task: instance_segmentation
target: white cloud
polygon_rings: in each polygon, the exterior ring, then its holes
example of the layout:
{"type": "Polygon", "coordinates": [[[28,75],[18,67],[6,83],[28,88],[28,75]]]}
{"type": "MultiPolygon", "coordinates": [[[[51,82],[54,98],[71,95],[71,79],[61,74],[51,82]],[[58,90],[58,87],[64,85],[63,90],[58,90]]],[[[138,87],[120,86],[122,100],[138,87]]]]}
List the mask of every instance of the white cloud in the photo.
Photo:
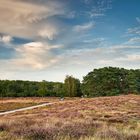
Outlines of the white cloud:
{"type": "Polygon", "coordinates": [[[132,37],[134,38],[130,38],[125,44],[135,44],[140,43],[140,37],[132,37]]]}
{"type": "Polygon", "coordinates": [[[140,35],[140,27],[138,26],[139,27],[129,28],[128,27],[127,34],[134,35],[140,35]]]}
{"type": "Polygon", "coordinates": [[[89,5],[89,6],[92,5],[92,6],[91,10],[87,12],[88,16],[91,18],[99,17],[104,16],[105,16],[106,11],[110,9],[112,9],[112,0],[99,0],[95,1],[89,0],[85,0],[85,3],[89,5]]]}
{"type": "Polygon", "coordinates": [[[56,26],[49,25],[45,25],[45,27],[38,32],[38,35],[43,38],[47,38],[51,40],[53,40],[58,33],[59,32],[56,26]]]}
{"type": "Polygon", "coordinates": [[[69,67],[74,66],[72,67],[77,67],[77,66],[82,69],[85,68],[92,68],[96,67],[112,66],[130,68],[139,68],[140,66],[140,54],[138,50],[137,53],[134,54],[133,50],[138,49],[140,49],[140,46],[133,46],[121,45],[117,45],[119,46],[102,47],[98,48],[80,49],[75,50],[67,51],[67,53],[63,55],[63,60],[61,60],[60,64],[60,68],[63,63],[63,68],[64,67],[69,67]],[[64,63],[65,61],[68,63],[64,63]]]}
{"type": "Polygon", "coordinates": [[[91,12],[89,13],[91,18],[96,17],[105,16],[105,14],[103,13],[95,13],[91,12]]]}
{"type": "Polygon", "coordinates": [[[11,36],[7,35],[0,37],[0,42],[6,43],[6,44],[11,42],[13,39],[11,36]]]}
{"type": "MultiPolygon", "coordinates": [[[[126,36],[130,36],[130,35],[134,37],[132,38],[130,38],[128,42],[125,42],[129,44],[130,43],[131,44],[140,43],[140,36],[139,38],[140,34],[140,26],[135,26],[137,27],[129,28],[127,29],[126,36]]],[[[136,17],[137,22],[140,23],[140,18],[138,17],[136,17]]]]}
{"type": "Polygon", "coordinates": [[[124,55],[126,56],[118,58],[115,60],[122,61],[135,62],[140,62],[140,54],[127,54],[129,55],[124,55]]]}
{"type": "Polygon", "coordinates": [[[106,38],[95,38],[91,39],[83,40],[84,43],[104,43],[105,39],[106,38]]]}
{"type": "MultiPolygon", "coordinates": [[[[30,2],[19,0],[6,0],[4,1],[0,1],[0,20],[1,18],[0,25],[0,32],[6,34],[13,36],[25,38],[35,38],[38,34],[38,33],[46,24],[46,19],[48,23],[49,21],[49,17],[57,15],[63,15],[65,14],[63,6],[60,2],[52,1],[47,1],[43,4],[34,2],[30,2]]],[[[52,32],[53,26],[55,29],[54,25],[50,26],[52,28],[48,28],[46,29],[48,33],[47,34],[49,37],[49,32],[52,32]]]]}
{"type": "Polygon", "coordinates": [[[75,25],[73,28],[74,31],[76,32],[80,32],[89,30],[93,28],[94,27],[94,23],[93,22],[89,22],[87,23],[86,23],[82,25],[75,25]]]}
{"type": "Polygon", "coordinates": [[[9,60],[0,60],[0,63],[4,63],[5,64],[5,68],[7,68],[11,70],[39,70],[47,68],[55,64],[59,61],[59,56],[57,56],[50,51],[53,49],[54,49],[62,47],[61,45],[50,45],[46,43],[38,42],[29,42],[31,43],[23,44],[25,45],[15,47],[15,50],[17,54],[16,57],[13,58],[9,60]]]}
{"type": "MultiPolygon", "coordinates": [[[[54,46],[43,42],[32,42],[16,47],[17,57],[9,60],[0,60],[0,65],[4,65],[4,67],[1,67],[0,73],[1,72],[5,73],[10,71],[10,73],[15,72],[19,72],[23,71],[25,73],[26,71],[30,78],[30,76],[31,72],[36,72],[36,73],[35,77],[31,77],[35,79],[41,75],[37,76],[39,72],[44,70],[44,73],[48,72],[48,75],[52,75],[52,77],[55,72],[56,75],[60,72],[62,77],[64,77],[60,80],[64,80],[63,79],[66,74],[76,74],[75,71],[81,72],[79,73],[81,77],[88,72],[94,68],[97,68],[107,66],[112,66],[128,68],[139,68],[140,66],[140,54],[138,50],[134,55],[133,50],[136,49],[140,49],[140,46],[132,46],[122,45],[106,47],[98,48],[81,49],[73,50],[69,50],[65,52],[62,53],[64,54],[57,55],[53,53],[53,49],[55,49],[63,47],[64,46],[58,45],[54,46]],[[53,70],[55,71],[54,73],[53,70]]],[[[22,73],[22,79],[26,75],[22,73]]],[[[42,76],[40,79],[44,78],[42,76]]]]}

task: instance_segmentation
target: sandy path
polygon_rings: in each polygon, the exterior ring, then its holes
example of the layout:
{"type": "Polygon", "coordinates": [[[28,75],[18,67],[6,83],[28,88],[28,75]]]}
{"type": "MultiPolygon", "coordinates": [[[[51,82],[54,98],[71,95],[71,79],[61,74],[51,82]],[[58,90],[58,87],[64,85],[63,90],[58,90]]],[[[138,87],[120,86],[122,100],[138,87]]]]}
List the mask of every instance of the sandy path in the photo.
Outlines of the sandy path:
{"type": "Polygon", "coordinates": [[[1,112],[0,115],[5,115],[17,112],[22,111],[30,110],[33,109],[41,107],[50,105],[54,104],[54,102],[52,103],[45,103],[38,105],[27,107],[19,109],[11,110],[12,111],[1,112]]]}

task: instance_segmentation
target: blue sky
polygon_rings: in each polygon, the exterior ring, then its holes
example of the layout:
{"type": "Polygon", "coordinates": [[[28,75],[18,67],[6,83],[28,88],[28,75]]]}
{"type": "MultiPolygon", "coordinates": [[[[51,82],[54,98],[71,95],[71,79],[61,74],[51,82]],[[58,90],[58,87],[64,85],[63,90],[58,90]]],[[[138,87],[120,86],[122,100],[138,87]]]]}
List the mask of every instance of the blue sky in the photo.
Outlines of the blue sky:
{"type": "Polygon", "coordinates": [[[66,75],[72,75],[82,80],[82,77],[95,68],[105,67],[106,66],[123,67],[128,69],[132,68],[136,69],[140,68],[140,0],[38,0],[6,0],[4,1],[0,1],[0,64],[0,79],[11,79],[34,80],[63,81],[66,75]]]}

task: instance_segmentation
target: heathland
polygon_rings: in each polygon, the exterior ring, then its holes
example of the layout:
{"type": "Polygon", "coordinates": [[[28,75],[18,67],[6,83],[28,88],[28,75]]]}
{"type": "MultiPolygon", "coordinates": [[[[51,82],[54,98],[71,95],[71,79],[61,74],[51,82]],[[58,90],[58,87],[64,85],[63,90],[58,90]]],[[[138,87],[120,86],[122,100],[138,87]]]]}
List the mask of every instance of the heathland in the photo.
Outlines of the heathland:
{"type": "MultiPolygon", "coordinates": [[[[59,99],[45,98],[36,99],[32,98],[26,98],[26,100],[22,99],[22,103],[28,103],[31,101],[38,103],[46,101],[55,102],[54,104],[49,106],[38,108],[32,110],[24,111],[6,115],[0,116],[0,140],[80,140],[136,140],[140,139],[140,95],[121,95],[119,96],[104,97],[88,98],[67,98],[62,101],[57,100],[59,99]]],[[[10,104],[14,103],[14,99],[6,99],[2,101],[6,103],[12,102],[10,104]]],[[[17,98],[15,101],[16,103],[21,102],[21,100],[17,98]]]]}

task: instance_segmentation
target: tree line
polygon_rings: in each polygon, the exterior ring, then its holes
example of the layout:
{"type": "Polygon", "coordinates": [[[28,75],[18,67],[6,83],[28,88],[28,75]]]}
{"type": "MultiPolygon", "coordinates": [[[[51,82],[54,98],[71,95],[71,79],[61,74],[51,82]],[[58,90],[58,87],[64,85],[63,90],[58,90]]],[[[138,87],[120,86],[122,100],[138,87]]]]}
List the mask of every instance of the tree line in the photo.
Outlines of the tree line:
{"type": "Polygon", "coordinates": [[[44,80],[40,82],[32,81],[12,80],[13,81],[7,80],[0,80],[0,97],[33,97],[31,96],[38,97],[45,97],[49,96],[60,97],[66,97],[64,96],[71,97],[79,97],[84,96],[88,97],[103,96],[109,96],[123,94],[127,94],[131,93],[140,94],[140,69],[133,70],[133,69],[128,70],[123,68],[109,67],[105,67],[103,68],[95,69],[87,74],[87,75],[83,77],[83,80],[80,84],[80,80],[71,76],[66,76],[64,83],[60,82],[49,82],[44,80]]]}

